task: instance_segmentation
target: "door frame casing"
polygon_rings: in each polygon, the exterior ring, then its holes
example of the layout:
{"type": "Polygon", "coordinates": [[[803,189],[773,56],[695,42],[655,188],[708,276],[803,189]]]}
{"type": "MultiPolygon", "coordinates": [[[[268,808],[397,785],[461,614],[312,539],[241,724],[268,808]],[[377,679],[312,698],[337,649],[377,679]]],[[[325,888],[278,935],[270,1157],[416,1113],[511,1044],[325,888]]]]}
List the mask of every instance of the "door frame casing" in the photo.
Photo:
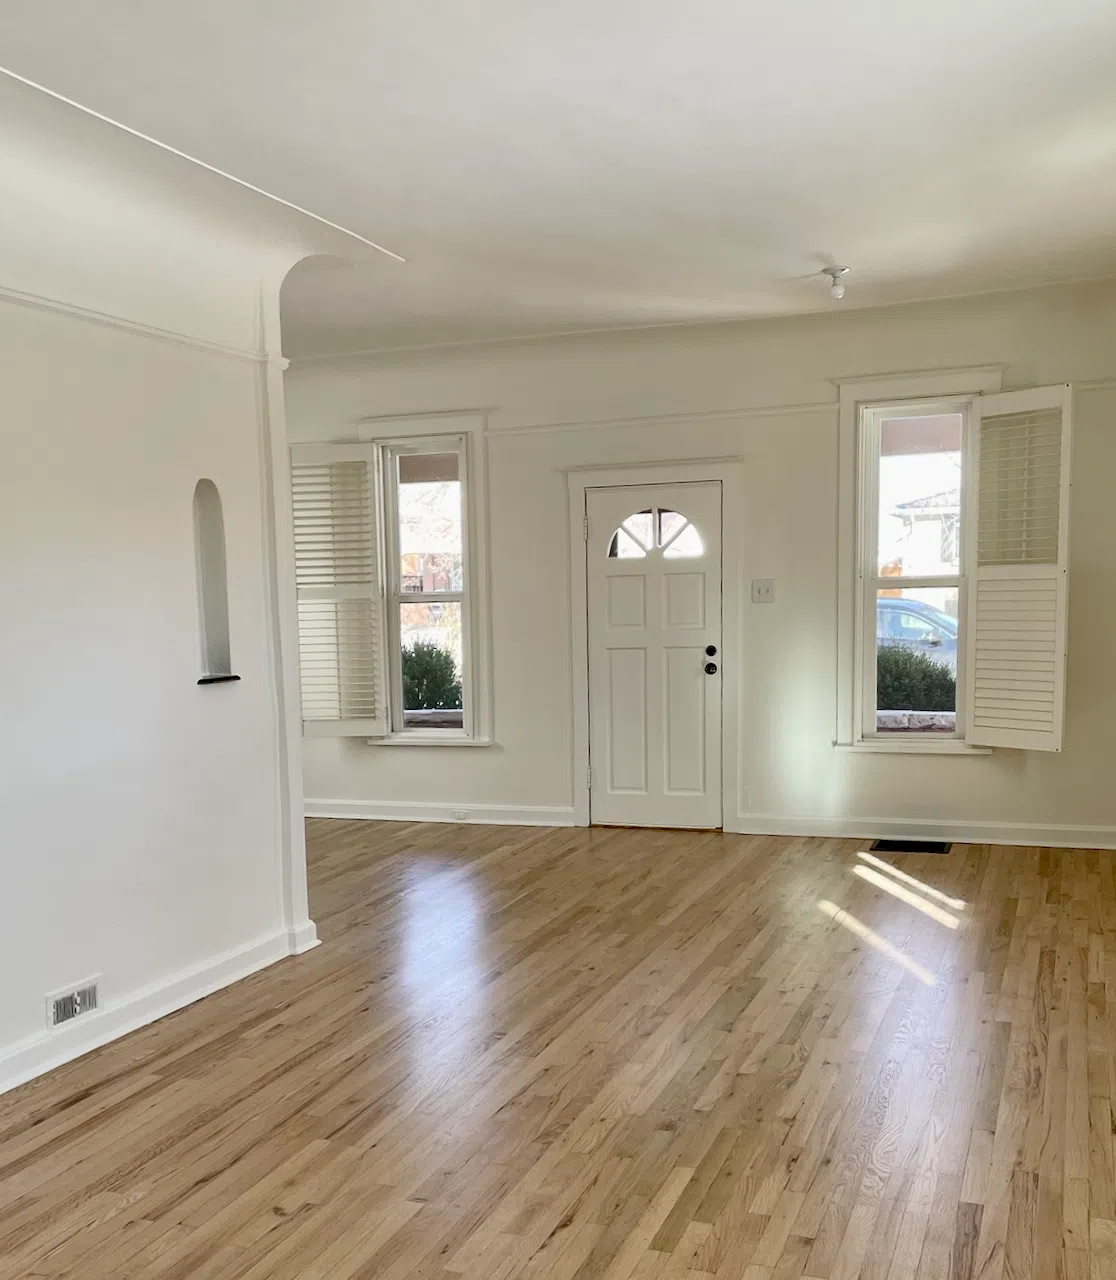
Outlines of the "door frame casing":
{"type": "Polygon", "coordinates": [[[692,461],[672,461],[624,466],[568,468],[571,638],[571,686],[573,698],[572,751],[572,792],[575,826],[590,825],[590,788],[588,608],[585,521],[588,489],[696,482],[720,482],[722,487],[722,636],[721,793],[722,827],[743,811],[743,785],[740,776],[739,742],[742,717],[742,627],[745,497],[745,458],[740,457],[692,461]]]}

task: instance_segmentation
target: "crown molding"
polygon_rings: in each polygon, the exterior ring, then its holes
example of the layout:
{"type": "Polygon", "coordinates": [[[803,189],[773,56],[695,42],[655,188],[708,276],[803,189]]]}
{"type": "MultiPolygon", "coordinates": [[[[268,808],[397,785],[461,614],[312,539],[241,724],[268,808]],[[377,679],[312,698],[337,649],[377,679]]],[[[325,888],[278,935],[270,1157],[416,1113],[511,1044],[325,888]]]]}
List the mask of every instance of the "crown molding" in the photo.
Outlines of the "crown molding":
{"type": "Polygon", "coordinates": [[[61,300],[27,292],[0,284],[0,301],[10,305],[63,314],[86,322],[127,332],[165,343],[200,350],[209,354],[261,364],[273,364],[285,370],[290,362],[285,357],[258,349],[243,348],[215,342],[182,332],[166,329],[126,317],[99,311],[61,300]]]}
{"type": "Polygon", "coordinates": [[[739,420],[774,418],[812,414],[837,414],[839,406],[837,400],[820,402],[761,406],[744,406],[728,409],[701,411],[688,411],[614,419],[577,420],[564,422],[518,424],[506,427],[487,427],[485,434],[491,438],[577,431],[597,431],[620,428],[638,428],[668,426],[678,426],[739,420]]]}

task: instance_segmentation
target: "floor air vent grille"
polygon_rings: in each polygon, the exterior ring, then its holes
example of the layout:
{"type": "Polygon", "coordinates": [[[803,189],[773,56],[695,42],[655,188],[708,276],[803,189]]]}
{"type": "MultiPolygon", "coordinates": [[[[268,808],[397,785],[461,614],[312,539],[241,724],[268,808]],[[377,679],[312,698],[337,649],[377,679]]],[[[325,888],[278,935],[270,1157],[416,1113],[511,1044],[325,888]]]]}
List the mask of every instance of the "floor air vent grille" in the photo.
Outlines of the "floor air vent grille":
{"type": "Polygon", "coordinates": [[[921,840],[877,839],[870,845],[871,852],[903,853],[912,854],[944,854],[950,852],[951,844],[948,842],[921,840]]]}

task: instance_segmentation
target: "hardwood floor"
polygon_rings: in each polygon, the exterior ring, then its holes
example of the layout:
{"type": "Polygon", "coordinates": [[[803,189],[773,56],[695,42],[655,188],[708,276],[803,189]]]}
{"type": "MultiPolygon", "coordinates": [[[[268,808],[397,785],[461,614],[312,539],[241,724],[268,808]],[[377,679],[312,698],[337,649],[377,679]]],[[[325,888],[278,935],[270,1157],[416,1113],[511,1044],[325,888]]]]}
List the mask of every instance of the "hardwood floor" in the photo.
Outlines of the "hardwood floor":
{"type": "Polygon", "coordinates": [[[314,821],[310,824],[312,907],[325,943],[0,1099],[0,1276],[217,1280],[710,1280],[929,1280],[1116,1277],[1116,1169],[1112,1117],[1116,1056],[1116,899],[1113,854],[960,846],[948,855],[891,859],[905,879],[861,856],[866,843],[636,831],[539,830],[314,821]]]}

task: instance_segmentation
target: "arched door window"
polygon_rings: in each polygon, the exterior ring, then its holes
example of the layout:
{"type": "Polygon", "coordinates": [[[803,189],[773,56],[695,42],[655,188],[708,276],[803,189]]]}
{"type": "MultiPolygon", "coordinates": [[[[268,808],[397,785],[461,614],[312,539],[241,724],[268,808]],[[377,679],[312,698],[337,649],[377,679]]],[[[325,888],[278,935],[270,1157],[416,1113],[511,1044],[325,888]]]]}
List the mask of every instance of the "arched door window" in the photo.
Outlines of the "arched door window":
{"type": "Polygon", "coordinates": [[[633,513],[625,519],[612,535],[608,552],[609,558],[636,559],[658,554],[669,559],[696,558],[704,554],[704,546],[700,533],[683,513],[669,508],[651,507],[633,513]]]}

